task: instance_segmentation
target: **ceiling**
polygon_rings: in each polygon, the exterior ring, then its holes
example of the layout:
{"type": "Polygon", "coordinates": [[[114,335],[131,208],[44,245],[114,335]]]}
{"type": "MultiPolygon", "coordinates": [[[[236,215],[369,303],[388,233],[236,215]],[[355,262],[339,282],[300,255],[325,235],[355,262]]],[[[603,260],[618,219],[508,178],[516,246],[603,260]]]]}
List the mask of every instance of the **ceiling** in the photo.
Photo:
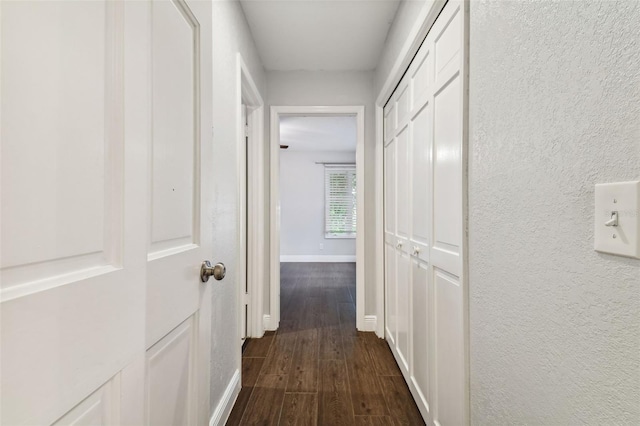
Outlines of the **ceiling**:
{"type": "Polygon", "coordinates": [[[265,69],[288,71],[297,70],[320,71],[368,71],[376,68],[388,31],[395,16],[400,0],[240,0],[265,69]]]}
{"type": "Polygon", "coordinates": [[[357,128],[355,116],[332,116],[327,117],[309,116],[285,116],[280,118],[280,144],[285,145],[289,145],[288,151],[356,151],[357,128]]]}

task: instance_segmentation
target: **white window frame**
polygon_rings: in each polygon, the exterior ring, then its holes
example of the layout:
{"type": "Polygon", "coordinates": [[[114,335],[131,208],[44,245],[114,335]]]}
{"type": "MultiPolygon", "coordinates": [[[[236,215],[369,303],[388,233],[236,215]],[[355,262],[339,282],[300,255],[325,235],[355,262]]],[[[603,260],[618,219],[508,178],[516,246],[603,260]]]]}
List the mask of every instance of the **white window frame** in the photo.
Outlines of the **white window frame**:
{"type": "Polygon", "coordinates": [[[326,239],[355,239],[357,231],[357,187],[356,164],[325,164],[324,177],[324,185],[325,191],[324,200],[325,204],[324,237],[326,239]],[[353,197],[352,201],[353,205],[352,221],[353,225],[353,231],[349,233],[332,232],[328,229],[329,225],[328,219],[330,213],[329,183],[329,175],[337,172],[347,172],[353,175],[355,182],[353,197]]]}

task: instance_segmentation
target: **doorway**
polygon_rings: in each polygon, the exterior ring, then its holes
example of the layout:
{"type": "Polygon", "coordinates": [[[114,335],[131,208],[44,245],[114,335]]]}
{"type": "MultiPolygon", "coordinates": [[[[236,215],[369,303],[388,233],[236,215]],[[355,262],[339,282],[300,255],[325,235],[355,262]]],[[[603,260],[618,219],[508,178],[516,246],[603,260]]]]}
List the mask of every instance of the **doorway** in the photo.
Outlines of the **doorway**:
{"type": "Polygon", "coordinates": [[[271,106],[271,145],[270,208],[271,212],[270,235],[270,278],[269,313],[264,317],[265,329],[276,330],[280,322],[280,288],[281,284],[280,265],[281,260],[308,261],[349,261],[348,247],[355,241],[356,283],[355,289],[356,328],[362,331],[364,323],[364,215],[357,212],[364,212],[364,192],[357,187],[364,188],[364,106],[337,107],[317,106],[271,106]],[[283,209],[292,201],[300,205],[293,194],[311,192],[303,186],[311,175],[320,179],[319,197],[314,198],[313,203],[316,207],[312,216],[320,219],[312,237],[300,238],[290,221],[300,224],[310,220],[310,205],[303,204],[307,213],[295,211],[285,217],[283,209]],[[330,131],[322,131],[323,126],[333,122],[347,130],[351,124],[355,129],[355,145],[352,154],[335,152],[312,157],[309,147],[314,143],[325,148],[335,141],[337,135],[326,137],[330,131]],[[286,194],[280,194],[282,152],[287,152],[286,164],[288,171],[303,174],[299,179],[290,178],[286,194]],[[355,193],[355,205],[352,211],[346,212],[349,201],[346,196],[352,188],[355,193]],[[307,139],[308,145],[293,146],[305,125],[308,130],[305,137],[303,129],[302,136],[307,139]],[[327,197],[332,190],[337,191],[334,198],[327,197]],[[289,232],[283,241],[283,230],[289,232]],[[289,220],[283,229],[283,219],[289,220]]]}

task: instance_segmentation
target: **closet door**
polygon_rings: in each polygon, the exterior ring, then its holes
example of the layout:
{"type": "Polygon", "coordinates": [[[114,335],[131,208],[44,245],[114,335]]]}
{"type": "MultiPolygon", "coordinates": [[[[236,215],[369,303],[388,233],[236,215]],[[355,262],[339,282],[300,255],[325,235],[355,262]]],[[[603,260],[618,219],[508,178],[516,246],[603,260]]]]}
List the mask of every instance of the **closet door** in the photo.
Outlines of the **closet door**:
{"type": "Polygon", "coordinates": [[[432,391],[436,396],[433,414],[435,421],[442,425],[459,425],[468,423],[466,344],[466,293],[463,280],[463,232],[464,226],[463,205],[463,60],[464,23],[462,4],[448,3],[432,29],[434,59],[433,132],[433,221],[431,256],[434,289],[433,296],[435,366],[432,381],[432,391]]]}
{"type": "Polygon", "coordinates": [[[391,102],[385,110],[385,119],[384,126],[385,130],[384,165],[384,179],[385,251],[385,333],[391,344],[395,346],[397,329],[396,310],[396,246],[397,242],[396,235],[396,147],[394,135],[395,129],[395,106],[391,102]]]}
{"type": "Polygon", "coordinates": [[[385,109],[385,205],[386,337],[416,401],[427,423],[443,426],[468,424],[468,357],[466,300],[467,292],[463,274],[465,214],[464,99],[465,88],[464,51],[465,32],[463,2],[449,1],[440,14],[385,109]]]}
{"type": "Polygon", "coordinates": [[[411,267],[412,320],[411,329],[411,381],[416,390],[415,397],[422,409],[429,411],[431,403],[429,388],[430,373],[434,356],[430,341],[433,335],[432,300],[433,291],[429,258],[431,242],[431,218],[432,178],[431,157],[433,128],[432,117],[432,96],[429,89],[433,87],[433,57],[431,53],[431,44],[426,43],[415,58],[409,70],[411,97],[412,98],[410,143],[411,197],[411,233],[410,237],[411,267]]]}
{"type": "Polygon", "coordinates": [[[409,159],[408,152],[410,132],[409,124],[410,93],[406,78],[401,83],[397,90],[398,94],[396,102],[397,118],[398,123],[395,140],[396,146],[396,165],[397,193],[396,204],[397,223],[396,234],[397,302],[397,336],[396,349],[402,370],[408,373],[409,365],[409,338],[410,302],[409,273],[410,269],[409,258],[409,238],[410,228],[409,216],[410,208],[409,179],[409,159]]]}

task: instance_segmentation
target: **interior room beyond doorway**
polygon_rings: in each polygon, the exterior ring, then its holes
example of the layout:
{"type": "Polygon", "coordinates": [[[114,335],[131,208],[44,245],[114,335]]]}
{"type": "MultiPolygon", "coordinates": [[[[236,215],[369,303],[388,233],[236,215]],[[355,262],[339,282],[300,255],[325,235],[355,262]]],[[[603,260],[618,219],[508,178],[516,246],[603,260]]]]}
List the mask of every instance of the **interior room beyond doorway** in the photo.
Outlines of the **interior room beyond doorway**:
{"type": "Polygon", "coordinates": [[[355,263],[355,282],[356,326],[361,331],[364,323],[364,240],[363,193],[358,189],[363,188],[364,120],[364,108],[360,106],[273,106],[271,110],[271,251],[270,326],[268,330],[276,330],[281,318],[280,263],[355,263]]]}
{"type": "Polygon", "coordinates": [[[356,225],[357,209],[356,151],[357,125],[355,116],[287,116],[280,119],[280,203],[281,209],[280,262],[356,262],[356,225]]]}

